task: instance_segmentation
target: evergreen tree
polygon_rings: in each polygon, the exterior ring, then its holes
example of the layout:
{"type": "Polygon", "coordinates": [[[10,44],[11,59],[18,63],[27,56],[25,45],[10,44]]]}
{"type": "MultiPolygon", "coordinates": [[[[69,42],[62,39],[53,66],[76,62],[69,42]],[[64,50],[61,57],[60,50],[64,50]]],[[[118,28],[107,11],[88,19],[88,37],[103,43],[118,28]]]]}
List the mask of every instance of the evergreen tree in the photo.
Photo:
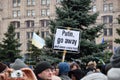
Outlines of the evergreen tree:
{"type": "MultiPolygon", "coordinates": [[[[51,33],[52,33],[48,38],[47,36],[46,41],[47,47],[52,48],[52,43],[54,39],[55,29],[57,26],[61,26],[65,28],[67,28],[67,27],[79,29],[81,33],[80,48],[80,53],[78,54],[71,54],[67,53],[66,56],[66,60],[70,60],[72,58],[76,58],[85,57],[89,55],[92,55],[93,53],[97,53],[95,54],[102,52],[105,48],[107,46],[103,46],[103,44],[98,44],[98,46],[95,42],[95,38],[99,37],[100,36],[102,32],[100,31],[102,30],[104,25],[103,24],[95,25],[98,14],[99,13],[90,13],[91,8],[92,8],[91,4],[91,0],[63,0],[62,2],[61,0],[61,5],[60,7],[56,7],[56,19],[50,21],[52,22],[50,22],[51,28],[51,33]],[[95,26],[92,26],[93,25],[95,26]]],[[[61,52],[58,53],[60,54],[55,54],[60,57],[61,56],[62,56],[61,52]]],[[[53,52],[52,54],[55,56],[55,55],[53,52]]]]}
{"type": "MultiPolygon", "coordinates": [[[[25,61],[28,61],[26,62],[33,61],[33,64],[36,64],[34,62],[40,61],[39,60],[39,55],[40,57],[42,53],[42,49],[37,48],[37,47],[32,44],[32,41],[28,41],[29,46],[28,50],[28,54],[29,56],[28,60],[25,61]]],[[[39,35],[39,31],[38,30],[37,35],[39,35]]],[[[28,63],[31,64],[32,64],[32,63],[28,63]]]]}
{"type": "Polygon", "coordinates": [[[39,55],[40,57],[42,53],[42,49],[40,49],[34,46],[31,41],[28,41],[30,48],[29,46],[28,51],[27,55],[28,53],[28,58],[26,59],[26,63],[30,64],[34,64],[39,61],[39,55]],[[31,61],[32,61],[32,62],[31,63],[31,61]]]}
{"type": "MultiPolygon", "coordinates": [[[[120,44],[120,39],[118,38],[116,38],[115,41],[116,43],[120,44]]],[[[116,30],[118,35],[120,36],[120,28],[117,28],[116,30]]],[[[117,20],[118,20],[118,24],[120,24],[120,17],[118,17],[117,20]]]]}
{"type": "MultiPolygon", "coordinates": [[[[29,41],[30,48],[29,46],[28,51],[29,58],[25,61],[29,64],[31,64],[35,65],[37,63],[35,62],[42,61],[48,61],[52,63],[54,63],[54,61],[59,61],[59,59],[55,58],[51,57],[53,56],[47,55],[50,53],[45,49],[44,48],[40,49],[38,48],[32,44],[32,41],[29,41]],[[32,61],[32,62],[31,63],[31,61],[32,61]]],[[[39,35],[39,31],[38,30],[37,35],[39,35]]]]}
{"type": "Polygon", "coordinates": [[[20,58],[21,57],[19,53],[22,51],[18,49],[20,48],[19,47],[22,45],[19,43],[19,40],[15,38],[15,33],[16,35],[15,30],[15,28],[11,23],[8,27],[8,29],[6,33],[3,35],[5,35],[5,39],[4,37],[3,40],[1,44],[0,43],[1,51],[0,56],[0,60],[4,62],[15,62],[13,61],[17,58],[20,58]]]}

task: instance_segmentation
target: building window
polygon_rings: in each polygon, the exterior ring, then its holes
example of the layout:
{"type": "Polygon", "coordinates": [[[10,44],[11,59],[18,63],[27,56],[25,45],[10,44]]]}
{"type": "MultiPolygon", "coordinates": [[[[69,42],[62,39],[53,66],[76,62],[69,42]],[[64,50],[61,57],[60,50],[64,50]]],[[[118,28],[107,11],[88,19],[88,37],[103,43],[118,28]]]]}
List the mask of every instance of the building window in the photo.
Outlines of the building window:
{"type": "Polygon", "coordinates": [[[46,37],[50,36],[49,35],[49,31],[46,31],[46,37]]]}
{"type": "Polygon", "coordinates": [[[41,31],[41,37],[44,38],[45,36],[45,35],[44,31],[41,31]]]}
{"type": "Polygon", "coordinates": [[[35,16],[35,11],[33,10],[27,10],[27,16],[35,16]]]}
{"type": "Polygon", "coordinates": [[[50,10],[48,9],[42,9],[41,12],[41,16],[49,16],[50,14],[50,10]]]}
{"type": "Polygon", "coordinates": [[[112,28],[108,28],[109,32],[109,36],[112,36],[113,34],[113,29],[112,28]]]}
{"type": "Polygon", "coordinates": [[[107,36],[107,28],[104,28],[103,30],[104,36],[107,36]]]}
{"type": "Polygon", "coordinates": [[[20,17],[20,10],[14,10],[13,13],[13,17],[16,18],[16,17],[20,17]]]}
{"type": "Polygon", "coordinates": [[[35,0],[27,0],[27,4],[28,6],[32,6],[35,5],[35,0]]]}
{"type": "Polygon", "coordinates": [[[113,3],[108,3],[110,4],[104,4],[103,7],[103,11],[105,12],[109,11],[113,11],[113,3]]]}
{"type": "Polygon", "coordinates": [[[47,27],[49,24],[49,20],[40,20],[41,27],[47,27]]]}
{"type": "Polygon", "coordinates": [[[104,4],[103,7],[104,12],[108,11],[108,5],[106,4],[104,4]]]}
{"type": "Polygon", "coordinates": [[[27,32],[27,39],[32,39],[33,33],[34,32],[27,32]]]}
{"type": "Polygon", "coordinates": [[[50,0],[41,0],[41,5],[50,5],[50,0]]]}
{"type": "Polygon", "coordinates": [[[15,34],[16,39],[20,39],[20,32],[16,32],[16,36],[15,34]]]}
{"type": "Polygon", "coordinates": [[[107,16],[103,16],[103,23],[107,23],[107,16]]]}
{"type": "Polygon", "coordinates": [[[29,10],[27,10],[27,16],[31,16],[31,11],[29,10]]]}
{"type": "Polygon", "coordinates": [[[35,0],[27,0],[27,4],[28,6],[32,6],[35,5],[35,0]]]}
{"type": "Polygon", "coordinates": [[[18,21],[14,21],[10,23],[16,28],[19,28],[20,26],[20,22],[18,21]]]}
{"type": "Polygon", "coordinates": [[[44,38],[48,36],[49,36],[49,31],[41,31],[41,37],[44,38]]]}
{"type": "Polygon", "coordinates": [[[109,6],[109,11],[113,11],[113,3],[110,3],[109,6]]]}
{"type": "Polygon", "coordinates": [[[42,16],[46,16],[46,10],[41,10],[41,14],[42,16]]]}
{"type": "Polygon", "coordinates": [[[21,0],[13,0],[13,7],[19,7],[20,5],[21,0]]]}
{"type": "Polygon", "coordinates": [[[111,15],[104,15],[106,16],[102,16],[103,20],[103,23],[112,23],[113,21],[113,16],[111,15]]]}
{"type": "Polygon", "coordinates": [[[30,20],[26,21],[26,27],[34,27],[34,21],[33,20],[30,20]]]}
{"type": "Polygon", "coordinates": [[[113,29],[111,28],[104,28],[103,30],[104,36],[112,36],[113,34],[113,29]]]}
{"type": "Polygon", "coordinates": [[[32,5],[35,5],[35,0],[30,0],[32,1],[32,5]]]}
{"type": "Polygon", "coordinates": [[[44,5],[46,4],[46,0],[41,0],[41,4],[44,5]]]}
{"type": "Polygon", "coordinates": [[[112,23],[113,21],[113,16],[108,16],[109,20],[109,23],[112,23]]]}
{"type": "Polygon", "coordinates": [[[31,5],[31,0],[27,0],[27,5],[31,5]]]}
{"type": "Polygon", "coordinates": [[[92,12],[96,12],[96,5],[93,5],[92,10],[92,12]]]}

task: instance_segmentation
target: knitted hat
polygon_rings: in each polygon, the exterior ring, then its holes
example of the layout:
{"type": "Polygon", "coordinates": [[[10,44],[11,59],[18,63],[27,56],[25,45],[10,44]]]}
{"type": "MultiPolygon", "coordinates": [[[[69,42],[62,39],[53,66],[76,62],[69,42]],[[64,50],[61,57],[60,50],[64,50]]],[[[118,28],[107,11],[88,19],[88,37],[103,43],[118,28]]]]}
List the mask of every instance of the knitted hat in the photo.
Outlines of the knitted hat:
{"type": "Polygon", "coordinates": [[[8,66],[0,62],[0,73],[4,71],[7,67],[8,66]]]}
{"type": "Polygon", "coordinates": [[[10,65],[10,67],[16,70],[18,70],[22,68],[28,68],[28,67],[22,60],[18,59],[16,59],[14,63],[10,65]]]}
{"type": "Polygon", "coordinates": [[[101,73],[93,73],[91,74],[86,76],[81,79],[82,80],[108,80],[106,75],[105,75],[101,73]]]}
{"type": "Polygon", "coordinates": [[[34,70],[34,71],[36,75],[49,68],[52,68],[52,65],[49,63],[45,61],[41,61],[43,62],[39,62],[36,66],[34,70]]]}
{"type": "Polygon", "coordinates": [[[120,68],[111,68],[108,72],[107,74],[108,78],[108,80],[120,80],[120,68]]]}
{"type": "Polygon", "coordinates": [[[120,68],[120,47],[118,47],[115,51],[115,52],[112,56],[110,60],[110,61],[112,65],[112,67],[116,68],[120,68]]]}
{"type": "Polygon", "coordinates": [[[58,65],[59,70],[59,74],[67,74],[70,70],[70,65],[68,63],[64,62],[60,62],[58,65]]]}

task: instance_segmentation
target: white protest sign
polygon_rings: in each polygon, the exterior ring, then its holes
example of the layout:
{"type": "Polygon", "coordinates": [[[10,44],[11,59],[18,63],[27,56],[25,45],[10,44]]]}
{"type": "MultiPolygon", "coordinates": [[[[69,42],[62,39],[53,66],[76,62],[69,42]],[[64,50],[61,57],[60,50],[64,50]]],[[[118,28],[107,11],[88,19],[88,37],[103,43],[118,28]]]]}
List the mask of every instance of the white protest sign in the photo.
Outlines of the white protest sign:
{"type": "Polygon", "coordinates": [[[79,37],[80,31],[71,30],[61,29],[56,29],[55,40],[54,39],[54,44],[53,48],[55,49],[68,50],[74,51],[78,51],[79,39],[79,37]]]}

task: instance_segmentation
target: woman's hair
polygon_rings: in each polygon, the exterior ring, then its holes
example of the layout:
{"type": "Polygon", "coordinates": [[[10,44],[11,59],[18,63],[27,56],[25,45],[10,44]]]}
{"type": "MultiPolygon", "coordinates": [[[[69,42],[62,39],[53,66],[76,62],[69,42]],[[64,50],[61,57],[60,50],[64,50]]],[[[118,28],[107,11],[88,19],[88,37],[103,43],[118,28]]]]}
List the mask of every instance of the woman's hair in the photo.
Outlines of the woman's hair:
{"type": "Polygon", "coordinates": [[[71,69],[75,66],[78,68],[76,69],[80,69],[80,67],[76,62],[72,62],[70,65],[70,69],[71,69]]]}

